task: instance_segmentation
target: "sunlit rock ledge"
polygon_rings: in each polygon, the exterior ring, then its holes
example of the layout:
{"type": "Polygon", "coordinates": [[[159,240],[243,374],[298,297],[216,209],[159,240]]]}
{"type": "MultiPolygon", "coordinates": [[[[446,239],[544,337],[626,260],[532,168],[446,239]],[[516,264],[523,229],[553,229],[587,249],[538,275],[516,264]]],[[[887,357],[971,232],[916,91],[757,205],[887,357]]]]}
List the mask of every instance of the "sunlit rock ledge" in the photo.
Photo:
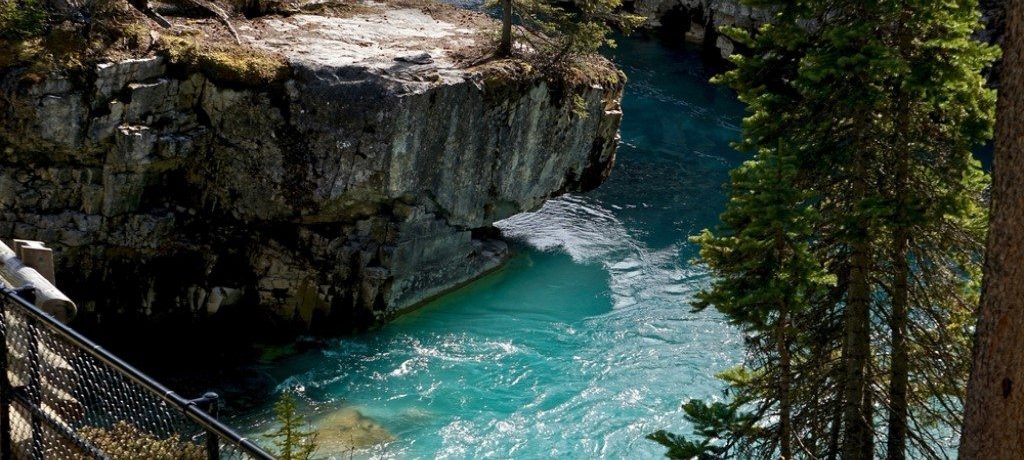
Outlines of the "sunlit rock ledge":
{"type": "Polygon", "coordinates": [[[25,66],[0,70],[0,151],[0,236],[43,240],[58,248],[58,282],[97,322],[151,320],[173,315],[195,318],[239,315],[255,323],[335,331],[355,330],[383,322],[404,310],[499,267],[509,253],[491,223],[523,211],[535,209],[554,195],[596,187],[608,176],[616,152],[623,78],[612,65],[598,57],[555,74],[539,72],[523,60],[484,60],[495,25],[483,15],[421,1],[404,4],[367,3],[343,14],[274,16],[236,22],[245,48],[257,54],[235,62],[237,52],[211,53],[191,48],[189,36],[218,27],[212,20],[175,24],[184,31],[154,39],[153,52],[92,66],[86,70],[37,74],[25,66]]]}

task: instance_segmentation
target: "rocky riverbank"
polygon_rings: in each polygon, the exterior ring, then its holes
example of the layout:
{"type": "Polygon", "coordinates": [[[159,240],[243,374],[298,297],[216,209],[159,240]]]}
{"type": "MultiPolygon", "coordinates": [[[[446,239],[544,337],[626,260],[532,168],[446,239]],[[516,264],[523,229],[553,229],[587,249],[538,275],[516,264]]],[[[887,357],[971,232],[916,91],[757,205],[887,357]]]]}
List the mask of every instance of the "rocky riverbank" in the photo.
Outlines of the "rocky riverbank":
{"type": "Polygon", "coordinates": [[[244,44],[253,54],[248,59],[196,45],[196,35],[216,23],[191,20],[180,27],[198,31],[161,37],[151,33],[152,51],[129,59],[112,60],[77,71],[39,73],[18,64],[0,71],[0,112],[0,237],[44,240],[58,249],[58,282],[78,303],[83,314],[101,323],[113,319],[242,315],[255,322],[336,331],[355,330],[383,322],[401,311],[497,268],[508,254],[492,222],[537,207],[553,195],[596,187],[607,177],[615,157],[623,78],[606,60],[594,58],[552,76],[521,60],[473,61],[489,43],[489,18],[423,1],[417,4],[370,3],[342,14],[269,16],[236,23],[244,44]]]}

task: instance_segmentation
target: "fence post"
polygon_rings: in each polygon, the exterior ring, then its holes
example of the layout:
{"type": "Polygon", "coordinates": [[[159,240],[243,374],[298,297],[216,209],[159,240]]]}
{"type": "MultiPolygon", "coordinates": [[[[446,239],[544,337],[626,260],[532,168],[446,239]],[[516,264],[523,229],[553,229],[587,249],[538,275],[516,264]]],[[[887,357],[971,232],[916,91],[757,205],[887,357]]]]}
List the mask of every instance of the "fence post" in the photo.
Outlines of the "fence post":
{"type": "MultiPolygon", "coordinates": [[[[39,324],[35,318],[27,318],[26,324],[28,331],[28,356],[30,365],[27,392],[28,399],[35,408],[42,408],[41,362],[39,350],[39,324]]],[[[42,422],[34,410],[30,418],[32,439],[31,456],[32,460],[42,460],[43,437],[42,422]]]]}
{"type": "Polygon", "coordinates": [[[11,403],[11,391],[8,373],[8,350],[7,343],[8,323],[6,317],[6,312],[9,300],[8,293],[4,287],[4,291],[0,301],[0,458],[7,459],[12,458],[10,415],[11,403]]]}
{"type": "MultiPolygon", "coordinates": [[[[214,418],[218,418],[219,406],[219,395],[214,392],[207,392],[202,397],[188,401],[201,409],[214,418]]],[[[206,443],[207,456],[209,460],[220,460],[219,447],[219,435],[208,429],[205,434],[206,438],[206,443]]]]}

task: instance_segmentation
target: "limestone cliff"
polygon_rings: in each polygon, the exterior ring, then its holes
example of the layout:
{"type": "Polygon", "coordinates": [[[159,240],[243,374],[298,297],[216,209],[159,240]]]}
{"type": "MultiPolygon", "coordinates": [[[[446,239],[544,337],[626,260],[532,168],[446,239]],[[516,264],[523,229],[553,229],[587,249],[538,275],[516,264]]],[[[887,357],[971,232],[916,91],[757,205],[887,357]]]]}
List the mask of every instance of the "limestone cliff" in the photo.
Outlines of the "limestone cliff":
{"type": "Polygon", "coordinates": [[[626,3],[635,12],[648,18],[646,27],[659,29],[668,36],[699,45],[707,49],[714,50],[724,59],[733,53],[736,46],[731,39],[718,33],[718,28],[722,26],[734,26],[753,30],[770,20],[771,14],[768,10],[749,7],[739,0],[635,0],[626,3]]]}
{"type": "Polygon", "coordinates": [[[85,71],[31,75],[24,67],[2,70],[0,109],[0,236],[43,240],[59,248],[58,282],[78,301],[83,313],[98,319],[185,314],[195,317],[233,313],[338,331],[356,329],[388,320],[398,312],[498,267],[508,250],[490,226],[494,221],[537,207],[556,194],[595,187],[607,177],[614,159],[620,118],[621,74],[604,60],[594,60],[581,75],[550,77],[514,60],[468,65],[461,56],[484,40],[475,12],[439,15],[421,7],[388,7],[332,17],[305,14],[262,18],[237,24],[244,41],[282,58],[287,65],[280,77],[258,84],[223,78],[207,63],[184,65],[171,52],[103,63],[85,71]]]}

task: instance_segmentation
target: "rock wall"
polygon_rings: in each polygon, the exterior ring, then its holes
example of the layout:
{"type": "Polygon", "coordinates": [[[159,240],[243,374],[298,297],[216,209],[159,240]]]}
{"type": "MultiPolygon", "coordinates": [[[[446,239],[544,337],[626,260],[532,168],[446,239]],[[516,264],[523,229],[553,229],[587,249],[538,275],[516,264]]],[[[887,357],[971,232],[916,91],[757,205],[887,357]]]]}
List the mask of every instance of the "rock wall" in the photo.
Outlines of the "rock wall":
{"type": "MultiPolygon", "coordinates": [[[[380,48],[373,55],[326,59],[321,53],[304,54],[286,48],[292,75],[283,83],[256,88],[221,83],[157,56],[102,64],[83,74],[29,78],[23,69],[1,74],[3,119],[0,128],[0,237],[44,240],[58,248],[58,283],[96,320],[185,315],[241,314],[271,324],[288,323],[334,331],[354,330],[385,321],[401,311],[498,267],[509,251],[490,226],[494,221],[537,207],[556,194],[595,187],[607,176],[613,163],[620,119],[621,74],[603,62],[595,71],[607,77],[603,83],[570,84],[542,78],[513,63],[466,70],[448,61],[444,50],[430,49],[431,59],[393,59],[410,50],[380,48]]],[[[330,46],[306,35],[307,44],[330,46]]],[[[303,40],[280,40],[292,48],[303,40]]],[[[295,16],[288,21],[322,21],[295,16]]]]}
{"type": "Polygon", "coordinates": [[[646,28],[657,29],[670,37],[702,46],[719,54],[723,59],[734,53],[736,45],[732,40],[718,33],[718,26],[734,26],[753,30],[770,20],[771,15],[769,11],[744,5],[740,0],[633,0],[632,3],[627,2],[627,6],[636,13],[649,18],[646,24],[646,28]]]}

